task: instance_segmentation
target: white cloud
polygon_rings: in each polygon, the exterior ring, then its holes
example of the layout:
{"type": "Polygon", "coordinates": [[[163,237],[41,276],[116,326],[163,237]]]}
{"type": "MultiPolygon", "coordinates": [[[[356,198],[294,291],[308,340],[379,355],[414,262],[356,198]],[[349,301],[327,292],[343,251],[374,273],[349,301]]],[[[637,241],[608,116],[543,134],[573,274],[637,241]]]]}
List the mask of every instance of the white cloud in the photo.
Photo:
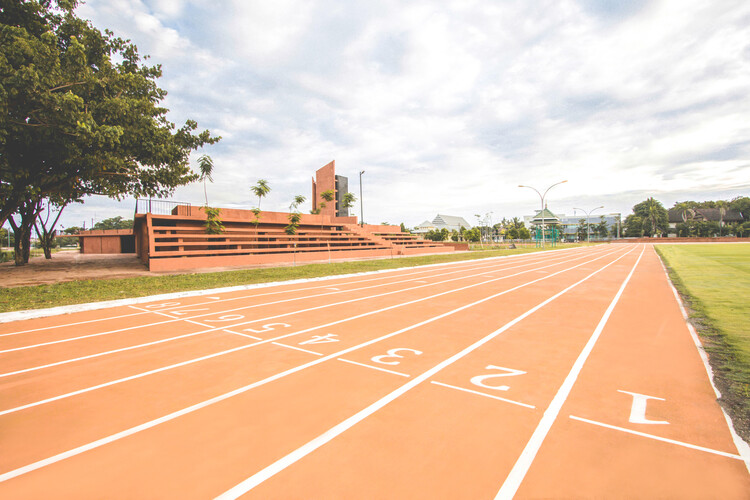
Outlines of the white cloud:
{"type": "MultiPolygon", "coordinates": [[[[295,194],[309,195],[309,180],[316,169],[335,158],[339,174],[350,176],[350,188],[358,195],[358,171],[365,169],[365,211],[369,220],[403,221],[412,226],[439,212],[466,216],[494,211],[496,217],[521,215],[537,207],[534,193],[515,187],[520,183],[543,187],[566,177],[570,182],[551,191],[550,200],[566,211],[584,202],[626,212],[642,196],[658,191],[667,205],[679,198],[730,197],[746,187],[750,172],[749,124],[750,50],[746,27],[750,19],[750,4],[736,0],[605,3],[587,0],[551,2],[421,1],[386,1],[361,4],[320,0],[226,1],[208,6],[196,0],[87,0],[78,13],[130,39],[165,68],[161,86],[169,90],[167,104],[176,123],[190,116],[225,139],[206,151],[214,157],[218,174],[208,192],[213,204],[252,205],[247,188],[260,177],[270,180],[273,190],[263,205],[283,210],[295,194]]],[[[201,203],[203,186],[180,187],[174,198],[201,203]]]]}

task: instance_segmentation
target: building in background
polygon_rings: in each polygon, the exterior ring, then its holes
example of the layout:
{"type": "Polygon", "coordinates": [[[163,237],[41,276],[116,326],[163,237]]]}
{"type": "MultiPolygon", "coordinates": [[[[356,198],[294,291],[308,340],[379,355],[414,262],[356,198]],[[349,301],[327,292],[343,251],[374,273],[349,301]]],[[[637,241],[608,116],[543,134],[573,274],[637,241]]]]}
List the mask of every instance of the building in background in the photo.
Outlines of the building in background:
{"type": "Polygon", "coordinates": [[[316,210],[321,207],[321,214],[333,217],[349,217],[349,209],[343,207],[344,201],[344,197],[348,192],[348,178],[335,174],[335,159],[315,172],[315,176],[312,180],[312,209],[316,210]],[[335,199],[331,202],[325,202],[320,196],[320,194],[329,190],[333,191],[335,199]]]}
{"type": "MultiPolygon", "coordinates": [[[[545,225],[556,225],[567,241],[573,241],[577,240],[580,219],[586,219],[586,213],[575,214],[570,216],[563,214],[555,214],[545,207],[544,214],[541,210],[532,215],[527,215],[523,216],[525,227],[530,228],[541,223],[542,215],[544,215],[545,225]]],[[[600,239],[594,232],[594,227],[601,223],[603,216],[611,237],[622,237],[622,219],[620,213],[616,213],[600,214],[594,213],[589,216],[589,224],[591,227],[591,239],[600,239]]]]}
{"type": "Polygon", "coordinates": [[[445,228],[450,232],[454,230],[459,232],[461,227],[467,229],[471,229],[472,226],[462,217],[445,215],[438,214],[432,221],[425,221],[417,226],[413,232],[416,234],[425,234],[431,230],[435,231],[439,231],[445,228]]]}

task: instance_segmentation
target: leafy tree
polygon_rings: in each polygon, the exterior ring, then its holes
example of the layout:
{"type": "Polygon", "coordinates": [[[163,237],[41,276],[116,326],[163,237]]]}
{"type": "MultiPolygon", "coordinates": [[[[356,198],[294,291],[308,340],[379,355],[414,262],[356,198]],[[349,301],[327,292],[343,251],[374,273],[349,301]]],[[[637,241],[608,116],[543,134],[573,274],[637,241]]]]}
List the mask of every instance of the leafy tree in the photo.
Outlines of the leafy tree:
{"type": "Polygon", "coordinates": [[[405,233],[410,232],[403,222],[401,223],[400,224],[400,228],[401,232],[405,233]]]}
{"type": "Polygon", "coordinates": [[[93,229],[101,230],[120,229],[129,229],[133,228],[134,223],[133,219],[124,219],[120,216],[116,216],[116,217],[105,219],[101,221],[94,224],[93,229]]]}
{"type": "Polygon", "coordinates": [[[518,230],[518,238],[522,240],[526,240],[531,239],[531,234],[528,228],[526,228],[522,221],[520,229],[519,227],[518,230]]]}
{"type": "Polygon", "coordinates": [[[0,225],[13,214],[21,218],[12,224],[18,240],[17,265],[27,262],[30,233],[44,198],[61,207],[90,194],[101,194],[119,199],[128,194],[135,196],[168,196],[176,188],[199,178],[189,169],[188,158],[190,151],[219,140],[206,130],[196,135],[197,124],[190,119],[178,130],[166,117],[167,109],[158,105],[167,94],[155,84],[161,73],[161,67],[143,65],[136,46],[107,32],[103,33],[75,15],[78,0],[1,0],[0,17],[0,225]]]}
{"type": "Polygon", "coordinates": [[[449,234],[448,229],[444,228],[440,230],[432,230],[428,231],[425,235],[425,239],[433,241],[444,241],[449,238],[449,234]]]}
{"type": "Polygon", "coordinates": [[[479,242],[481,238],[481,233],[479,228],[477,227],[473,227],[475,228],[468,229],[465,231],[464,236],[465,240],[471,242],[479,242]]]}
{"type": "Polygon", "coordinates": [[[729,202],[729,209],[740,212],[743,218],[743,222],[750,222],[750,197],[736,197],[729,202]]]}
{"type": "Polygon", "coordinates": [[[204,225],[205,231],[208,234],[220,234],[225,231],[225,227],[222,220],[220,215],[221,209],[219,208],[214,208],[206,206],[204,209],[206,214],[206,221],[204,225]]]}
{"type": "Polygon", "coordinates": [[[625,236],[630,237],[642,237],[644,233],[643,224],[643,220],[640,216],[633,214],[627,216],[624,223],[625,229],[625,236]]]}
{"type": "Polygon", "coordinates": [[[289,224],[285,228],[285,232],[290,235],[294,235],[297,231],[301,220],[301,215],[298,210],[299,205],[305,202],[306,198],[301,195],[296,195],[293,201],[290,205],[290,212],[288,216],[289,224]]]}
{"type": "Polygon", "coordinates": [[[58,222],[64,208],[64,205],[57,210],[57,214],[50,224],[50,218],[53,212],[53,204],[49,201],[46,206],[40,212],[37,219],[34,223],[34,227],[38,238],[37,245],[42,248],[46,259],[51,259],[51,249],[57,246],[55,226],[58,222]],[[43,212],[45,215],[41,216],[43,212]]]}
{"type": "Polygon", "coordinates": [[[659,236],[667,233],[668,229],[668,218],[667,211],[660,202],[651,197],[646,200],[638,204],[633,207],[633,213],[641,219],[643,234],[650,236],[659,236]]]}
{"type": "Polygon", "coordinates": [[[250,187],[250,189],[254,195],[258,197],[259,201],[258,202],[258,210],[260,210],[261,200],[264,197],[271,191],[269,184],[268,186],[268,181],[264,179],[261,179],[257,181],[256,185],[250,187]]]}
{"type": "Polygon", "coordinates": [[[356,199],[355,195],[350,192],[348,192],[344,194],[341,207],[342,208],[347,210],[353,206],[357,199],[356,199]]]}

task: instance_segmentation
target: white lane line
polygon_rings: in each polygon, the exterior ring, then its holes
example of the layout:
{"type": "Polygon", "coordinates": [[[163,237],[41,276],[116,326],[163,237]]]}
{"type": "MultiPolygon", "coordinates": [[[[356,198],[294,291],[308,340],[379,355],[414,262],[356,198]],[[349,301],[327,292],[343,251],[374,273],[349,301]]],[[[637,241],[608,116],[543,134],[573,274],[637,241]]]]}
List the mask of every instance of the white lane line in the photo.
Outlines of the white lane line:
{"type": "Polygon", "coordinates": [[[0,334],[0,337],[12,336],[27,333],[44,330],[53,329],[71,326],[75,326],[102,321],[114,320],[146,314],[146,312],[136,312],[127,314],[94,319],[63,324],[64,325],[55,325],[7,333],[0,334]]]}
{"type": "MultiPolygon", "coordinates": [[[[445,280],[428,285],[422,285],[348,300],[280,314],[279,315],[242,322],[230,325],[212,327],[206,330],[186,335],[182,335],[162,340],[94,354],[12,372],[0,374],[0,378],[7,376],[60,365],[85,359],[89,359],[127,350],[148,346],[173,340],[177,340],[202,333],[207,333],[228,328],[234,328],[240,326],[294,315],[321,309],[384,296],[434,285],[465,279],[462,277],[445,280]]],[[[528,273],[532,271],[522,271],[517,273],[469,285],[455,289],[399,304],[382,309],[349,318],[348,320],[357,318],[426,300],[441,296],[447,293],[452,293],[498,281],[528,273]]],[[[586,263],[595,261],[618,252],[614,251],[587,261],[570,269],[577,267],[586,263]]],[[[313,329],[321,328],[340,323],[334,322],[327,325],[320,326],[313,329]]],[[[187,318],[173,321],[193,321],[187,318]]],[[[551,267],[559,263],[553,263],[544,267],[551,267]]],[[[105,332],[94,336],[108,334],[114,332],[105,332]]],[[[579,259],[579,258],[569,259],[568,263],[579,259]]],[[[172,321],[166,321],[161,323],[171,323],[172,321]]]]}
{"type": "Polygon", "coordinates": [[[469,389],[443,383],[435,381],[431,381],[431,383],[436,385],[461,391],[486,397],[520,406],[525,407],[532,409],[535,409],[535,406],[500,397],[469,389]]]}
{"type": "Polygon", "coordinates": [[[207,331],[200,331],[192,333],[145,343],[93,354],[46,364],[4,373],[0,374],[0,378],[21,374],[71,363],[86,360],[92,359],[103,356],[151,346],[207,333],[207,331]]]}
{"type": "Polygon", "coordinates": [[[222,331],[227,333],[244,337],[249,338],[255,340],[264,340],[261,338],[257,337],[247,334],[236,332],[230,329],[224,328],[222,331]]]}
{"type": "Polygon", "coordinates": [[[497,494],[495,499],[512,499],[520,486],[549,431],[559,413],[593,348],[599,338],[613,311],[642,258],[646,247],[643,247],[638,258],[602,317],[596,328],[572,367],[550,404],[521,454],[517,460],[497,494]]]}
{"type": "MultiPolygon", "coordinates": [[[[53,456],[2,474],[0,474],[0,483],[110,443],[164,423],[251,390],[287,376],[349,353],[433,322],[516,290],[547,279],[557,274],[563,273],[604,257],[598,257],[560,271],[555,274],[533,280],[504,291],[465,305],[396,331],[292,368],[245,386],[177,411],[159,418],[53,456]]],[[[295,335],[292,333],[247,346],[236,348],[233,351],[295,335]]],[[[590,275],[590,277],[628,255],[629,251],[590,275]]],[[[451,292],[444,292],[436,295],[443,295],[451,292]]],[[[477,284],[462,288],[472,288],[477,284]]],[[[165,371],[158,369],[151,372],[165,371]]],[[[211,355],[203,358],[216,357],[211,355]]]]}
{"type": "MultiPolygon", "coordinates": [[[[653,249],[659,259],[664,274],[682,315],[684,321],[706,371],[710,383],[718,400],[721,398],[721,394],[714,382],[714,375],[708,357],[693,325],[689,320],[689,316],[680,296],[678,291],[674,286],[664,263],[660,255],[653,249]]],[[[750,445],[741,438],[735,430],[732,420],[723,407],[719,405],[726,422],[733,441],[738,451],[742,457],[748,472],[750,472],[750,445]]]]}
{"type": "MultiPolygon", "coordinates": [[[[327,443],[426,380],[432,377],[448,366],[459,360],[496,337],[546,305],[610,266],[630,253],[629,251],[621,256],[523,313],[493,332],[454,355],[419,375],[389,394],[343,421],[307,443],[300,447],[218,496],[217,500],[235,499],[277,474],[327,443]]],[[[548,279],[555,273],[533,281],[548,279]]]]}
{"type": "Polygon", "coordinates": [[[271,342],[271,344],[282,347],[292,349],[319,356],[323,355],[320,353],[301,348],[277,342],[271,342]]]}
{"type": "MultiPolygon", "coordinates": [[[[394,305],[324,324],[283,335],[266,340],[258,339],[259,342],[249,344],[167,366],[109,382],[48,399],[4,411],[1,415],[87,392],[143,377],[153,374],[235,352],[259,345],[279,340],[343,323],[438,297],[478,286],[483,283],[479,283],[444,292],[394,305]]],[[[1,374],[0,378],[29,372],[75,362],[149,346],[215,331],[227,331],[227,328],[215,327],[216,328],[179,336],[94,354],[62,361],[1,374]]],[[[603,257],[599,257],[567,269],[569,270],[589,262],[597,260],[603,257]]],[[[230,330],[230,332],[240,335],[244,335],[230,330]]],[[[269,318],[265,318],[257,321],[263,321],[269,318]]]]}
{"type": "MultiPolygon", "coordinates": [[[[42,309],[26,310],[0,313],[0,324],[23,320],[118,307],[136,304],[142,304],[221,293],[236,292],[279,286],[285,286],[322,281],[360,277],[370,275],[393,273],[408,270],[454,266],[499,260],[522,260],[523,257],[532,256],[544,259],[551,252],[559,253],[563,252],[582,253],[578,247],[528,254],[519,254],[445,263],[441,263],[347,274],[309,278],[279,282],[260,283],[202,290],[187,291],[133,298],[79,304],[42,309]]],[[[51,328],[55,328],[59,326],[52,326],[12,333],[12,334],[23,333],[51,328]]]]}
{"type": "Polygon", "coordinates": [[[371,365],[357,362],[341,358],[337,358],[337,360],[355,365],[372,369],[392,374],[398,375],[404,377],[410,377],[410,375],[403,373],[371,365]]]}
{"type": "MultiPolygon", "coordinates": [[[[328,276],[279,282],[261,283],[216,289],[200,290],[148,296],[144,297],[81,304],[51,308],[0,313],[0,324],[8,322],[124,306],[131,306],[135,304],[151,304],[155,302],[166,301],[221,292],[237,292],[277,286],[286,286],[338,279],[354,278],[366,276],[393,273],[406,270],[418,270],[413,272],[401,274],[395,278],[433,272],[436,268],[457,269],[453,272],[470,271],[491,267],[502,266],[508,260],[528,261],[528,265],[540,260],[547,262],[553,260],[563,260],[567,255],[550,258],[545,251],[532,254],[522,254],[492,257],[467,261],[432,264],[395,269],[390,269],[343,275],[328,276]],[[496,260],[501,261],[490,266],[478,265],[496,260]],[[531,255],[535,258],[520,259],[531,255]]],[[[0,336],[9,336],[82,324],[139,315],[141,312],[130,314],[30,329],[1,334],[0,336]]],[[[226,302],[264,296],[326,288],[328,285],[317,286],[227,298],[219,302],[226,302]]],[[[218,303],[216,302],[198,302],[198,303],[172,306],[159,310],[170,310],[218,303]]],[[[356,284],[393,278],[394,276],[378,276],[367,279],[347,282],[343,284],[356,284]]],[[[581,254],[580,248],[569,248],[555,251],[570,253],[581,254]]],[[[145,324],[138,327],[147,327],[153,324],[145,324]]]]}
{"type": "MultiPolygon", "coordinates": [[[[164,321],[113,330],[41,343],[8,349],[0,350],[0,354],[19,351],[102,336],[125,331],[161,325],[222,314],[301,300],[309,298],[317,298],[329,295],[346,293],[340,291],[323,293],[312,296],[284,299],[261,304],[257,304],[216,312],[201,314],[186,318],[175,318],[164,321]]],[[[354,299],[333,303],[326,304],[318,307],[329,307],[403,292],[417,289],[480,276],[492,271],[487,271],[467,276],[462,276],[428,284],[410,287],[354,299]]],[[[403,280],[348,290],[347,293],[407,282],[413,280],[403,280]]],[[[310,308],[290,313],[284,315],[295,314],[314,310],[318,308],[310,308]]],[[[503,270],[525,267],[530,264],[523,264],[518,266],[511,266],[503,270]]],[[[517,273],[500,279],[512,277],[523,273],[517,273]]],[[[245,322],[229,326],[232,327],[251,322],[245,322]]],[[[584,257],[578,257],[570,260],[577,260],[584,257]]],[[[558,264],[554,263],[544,267],[548,267],[558,264]]],[[[459,271],[442,274],[454,274],[459,271]]],[[[214,330],[220,328],[215,326],[214,330]]],[[[158,311],[149,311],[156,313],[158,311]]]]}
{"type": "Polygon", "coordinates": [[[570,415],[569,418],[582,422],[614,430],[647,438],[688,448],[740,460],[744,460],[741,456],[688,443],[670,439],[625,428],[570,415]]]}

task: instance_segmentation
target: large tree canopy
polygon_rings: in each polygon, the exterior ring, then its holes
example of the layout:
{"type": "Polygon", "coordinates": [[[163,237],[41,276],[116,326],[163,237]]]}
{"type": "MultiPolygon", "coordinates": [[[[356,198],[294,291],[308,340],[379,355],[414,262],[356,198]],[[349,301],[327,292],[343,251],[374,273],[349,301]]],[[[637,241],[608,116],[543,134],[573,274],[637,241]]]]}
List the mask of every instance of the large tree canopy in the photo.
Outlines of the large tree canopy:
{"type": "Polygon", "coordinates": [[[155,84],[161,73],[161,67],[143,65],[135,45],[116,37],[109,31],[103,33],[75,15],[76,0],[0,0],[0,223],[13,213],[21,213],[44,197],[60,204],[76,200],[87,194],[102,194],[115,198],[126,196],[168,196],[176,188],[199,178],[188,166],[189,152],[220,140],[206,131],[195,133],[198,124],[190,120],[179,129],[166,118],[167,109],[158,106],[167,94],[155,84]]]}
{"type": "Polygon", "coordinates": [[[643,233],[648,236],[656,236],[665,235],[669,228],[667,211],[660,202],[651,197],[646,200],[633,206],[633,213],[642,220],[642,227],[643,233]]]}

